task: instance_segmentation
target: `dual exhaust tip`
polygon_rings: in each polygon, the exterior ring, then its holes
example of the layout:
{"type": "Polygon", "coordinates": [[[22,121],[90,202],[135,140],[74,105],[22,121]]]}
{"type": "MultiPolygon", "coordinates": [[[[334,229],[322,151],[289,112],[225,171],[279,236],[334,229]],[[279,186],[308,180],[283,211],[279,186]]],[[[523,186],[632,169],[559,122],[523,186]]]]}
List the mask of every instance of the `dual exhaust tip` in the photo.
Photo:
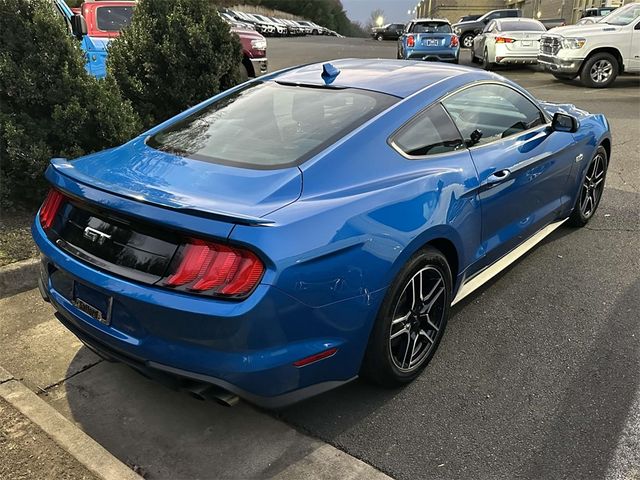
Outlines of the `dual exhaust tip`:
{"type": "Polygon", "coordinates": [[[207,401],[212,400],[221,405],[227,407],[234,407],[239,401],[239,397],[234,394],[214,385],[206,384],[202,383],[184,389],[192,396],[192,397],[202,401],[207,401]]]}

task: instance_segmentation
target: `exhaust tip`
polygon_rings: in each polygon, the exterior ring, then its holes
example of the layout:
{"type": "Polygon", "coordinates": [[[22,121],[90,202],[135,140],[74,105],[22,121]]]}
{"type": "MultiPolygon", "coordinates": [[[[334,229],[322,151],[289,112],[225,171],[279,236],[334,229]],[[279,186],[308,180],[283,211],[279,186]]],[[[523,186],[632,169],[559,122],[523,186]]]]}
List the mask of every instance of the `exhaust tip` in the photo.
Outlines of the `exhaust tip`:
{"type": "Polygon", "coordinates": [[[201,401],[212,400],[222,406],[229,407],[235,406],[240,401],[238,396],[219,387],[207,384],[196,384],[185,389],[190,396],[201,401]]]}

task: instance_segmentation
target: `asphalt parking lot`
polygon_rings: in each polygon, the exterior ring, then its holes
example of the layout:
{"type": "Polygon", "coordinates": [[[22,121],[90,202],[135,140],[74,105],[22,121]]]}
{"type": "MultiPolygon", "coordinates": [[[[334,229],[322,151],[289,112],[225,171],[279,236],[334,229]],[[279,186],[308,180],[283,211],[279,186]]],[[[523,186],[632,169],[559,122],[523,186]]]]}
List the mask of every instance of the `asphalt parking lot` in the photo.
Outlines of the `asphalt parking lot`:
{"type": "MultiPolygon", "coordinates": [[[[263,412],[243,403],[231,409],[196,400],[140,377],[124,366],[100,361],[59,325],[50,306],[42,303],[36,290],[0,300],[0,364],[22,379],[24,383],[123,461],[140,467],[148,478],[301,478],[294,465],[323,448],[322,440],[398,479],[583,479],[640,479],[640,77],[622,77],[608,90],[594,90],[560,82],[534,68],[499,71],[520,84],[541,100],[575,104],[586,111],[606,113],[613,131],[613,151],[603,200],[593,221],[584,229],[561,228],[501,276],[456,306],[439,351],[420,378],[401,390],[383,390],[360,381],[278,412],[263,412]]],[[[269,39],[270,71],[296,64],[348,57],[395,58],[395,42],[376,42],[370,39],[307,38],[269,39]]],[[[318,472],[320,478],[370,478],[374,471],[360,470],[360,477],[318,472]]],[[[334,450],[319,463],[340,462],[334,450]]],[[[469,64],[468,52],[463,52],[462,63],[469,64]]]]}

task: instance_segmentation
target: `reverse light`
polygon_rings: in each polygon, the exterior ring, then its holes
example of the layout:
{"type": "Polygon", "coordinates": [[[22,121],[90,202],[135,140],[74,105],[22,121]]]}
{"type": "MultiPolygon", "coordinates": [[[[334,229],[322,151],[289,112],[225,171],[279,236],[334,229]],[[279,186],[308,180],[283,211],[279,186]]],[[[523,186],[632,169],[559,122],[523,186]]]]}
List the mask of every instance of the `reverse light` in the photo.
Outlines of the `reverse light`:
{"type": "Polygon", "coordinates": [[[165,286],[193,293],[213,294],[217,296],[242,297],[250,293],[259,282],[264,271],[264,266],[260,259],[252,252],[246,249],[195,239],[191,239],[183,248],[180,260],[173,273],[168,276],[164,281],[165,286]]]}
{"type": "Polygon", "coordinates": [[[495,43],[498,44],[498,43],[503,44],[510,44],[515,42],[516,40],[512,38],[504,37],[498,37],[495,39],[495,43]]]}
{"type": "Polygon", "coordinates": [[[334,347],[324,351],[299,360],[292,364],[297,367],[302,367],[318,361],[332,356],[336,353],[338,349],[334,347]]]}
{"type": "Polygon", "coordinates": [[[455,47],[459,46],[459,40],[457,35],[453,35],[451,38],[450,45],[450,47],[455,47]]]}
{"type": "Polygon", "coordinates": [[[415,38],[413,35],[409,35],[407,38],[407,47],[414,47],[415,45],[415,38]]]}
{"type": "Polygon", "coordinates": [[[42,228],[46,230],[52,226],[56,215],[65,197],[60,191],[52,188],[49,191],[40,209],[39,217],[42,228]]]}

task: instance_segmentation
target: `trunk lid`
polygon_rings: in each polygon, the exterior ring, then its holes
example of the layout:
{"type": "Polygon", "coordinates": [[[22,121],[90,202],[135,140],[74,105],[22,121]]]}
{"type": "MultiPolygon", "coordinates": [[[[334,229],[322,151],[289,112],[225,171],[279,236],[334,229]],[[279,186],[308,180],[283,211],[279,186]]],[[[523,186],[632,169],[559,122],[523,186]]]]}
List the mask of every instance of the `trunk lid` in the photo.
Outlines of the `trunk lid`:
{"type": "Polygon", "coordinates": [[[123,146],[70,161],[54,159],[51,166],[62,174],[79,182],[120,196],[163,207],[197,214],[210,215],[231,223],[260,224],[260,218],[297,200],[302,190],[302,175],[297,166],[272,170],[242,168],[201,161],[157,150],[145,145],[141,139],[123,146]]]}
{"type": "Polygon", "coordinates": [[[418,33],[414,34],[416,41],[416,48],[419,48],[421,50],[427,50],[431,49],[438,50],[444,48],[449,48],[453,34],[447,33],[418,33]]]}
{"type": "Polygon", "coordinates": [[[539,51],[539,43],[543,32],[512,31],[502,32],[497,36],[515,39],[515,42],[505,44],[507,50],[520,51],[539,51]]]}

